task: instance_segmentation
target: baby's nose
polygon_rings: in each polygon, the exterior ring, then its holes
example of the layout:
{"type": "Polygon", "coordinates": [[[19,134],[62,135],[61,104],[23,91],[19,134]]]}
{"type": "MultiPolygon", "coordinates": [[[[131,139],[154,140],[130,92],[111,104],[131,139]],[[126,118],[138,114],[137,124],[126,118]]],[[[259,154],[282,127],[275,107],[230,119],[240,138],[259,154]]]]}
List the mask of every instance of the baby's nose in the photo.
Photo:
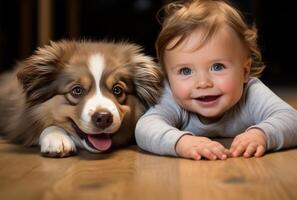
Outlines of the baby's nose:
{"type": "Polygon", "coordinates": [[[204,73],[204,74],[197,75],[196,79],[195,86],[197,89],[203,89],[208,88],[213,86],[213,82],[211,78],[208,74],[204,73]]]}

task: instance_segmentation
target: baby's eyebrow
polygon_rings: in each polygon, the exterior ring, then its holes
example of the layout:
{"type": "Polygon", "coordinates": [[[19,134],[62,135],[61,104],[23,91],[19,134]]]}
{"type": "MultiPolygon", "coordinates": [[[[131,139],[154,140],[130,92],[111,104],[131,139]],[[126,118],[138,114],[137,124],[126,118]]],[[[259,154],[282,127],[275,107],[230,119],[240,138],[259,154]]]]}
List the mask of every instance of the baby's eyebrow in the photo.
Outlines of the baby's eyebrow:
{"type": "Polygon", "coordinates": [[[180,63],[182,64],[177,64],[171,68],[175,68],[173,69],[178,68],[189,67],[194,66],[192,64],[188,63],[180,63]]]}

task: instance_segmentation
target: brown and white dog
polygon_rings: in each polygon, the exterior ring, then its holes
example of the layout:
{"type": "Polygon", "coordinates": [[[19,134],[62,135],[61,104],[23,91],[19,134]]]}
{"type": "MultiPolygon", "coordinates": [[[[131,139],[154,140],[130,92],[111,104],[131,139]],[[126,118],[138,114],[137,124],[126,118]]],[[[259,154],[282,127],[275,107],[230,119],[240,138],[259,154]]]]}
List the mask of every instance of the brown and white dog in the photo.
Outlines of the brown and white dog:
{"type": "Polygon", "coordinates": [[[102,152],[131,143],[134,137],[134,130],[136,122],[148,107],[156,103],[161,94],[162,82],[162,73],[150,57],[143,55],[139,46],[129,43],[74,41],[51,42],[51,44],[39,49],[31,57],[17,65],[14,71],[0,76],[0,131],[9,139],[16,142],[20,142],[28,146],[40,144],[42,155],[53,157],[63,157],[75,154],[79,147],[95,153],[102,152]]]}

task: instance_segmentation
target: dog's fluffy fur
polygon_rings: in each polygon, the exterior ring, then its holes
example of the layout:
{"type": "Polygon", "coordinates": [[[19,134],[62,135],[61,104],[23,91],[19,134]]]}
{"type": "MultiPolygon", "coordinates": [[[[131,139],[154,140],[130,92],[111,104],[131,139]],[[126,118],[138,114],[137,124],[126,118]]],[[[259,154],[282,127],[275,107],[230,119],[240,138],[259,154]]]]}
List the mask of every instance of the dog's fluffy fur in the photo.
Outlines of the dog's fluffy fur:
{"type": "Polygon", "coordinates": [[[1,87],[0,94],[0,132],[13,141],[22,143],[28,146],[40,144],[42,155],[54,157],[63,157],[75,154],[79,146],[92,152],[98,153],[128,144],[134,139],[134,130],[136,122],[146,109],[157,102],[162,84],[162,73],[150,57],[143,55],[139,46],[129,43],[74,41],[51,42],[51,44],[39,49],[31,57],[17,65],[14,71],[1,75],[0,80],[1,87]]]}

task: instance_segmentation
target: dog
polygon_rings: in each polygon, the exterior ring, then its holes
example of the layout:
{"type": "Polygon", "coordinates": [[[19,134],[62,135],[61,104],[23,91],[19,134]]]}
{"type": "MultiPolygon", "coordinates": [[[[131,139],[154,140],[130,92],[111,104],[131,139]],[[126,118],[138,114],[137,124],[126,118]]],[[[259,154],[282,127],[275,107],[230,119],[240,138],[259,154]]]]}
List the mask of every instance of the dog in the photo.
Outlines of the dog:
{"type": "Polygon", "coordinates": [[[14,70],[1,75],[0,80],[1,87],[0,94],[0,132],[9,140],[29,146],[40,145],[41,155],[49,157],[64,157],[75,155],[79,149],[85,149],[94,153],[106,152],[130,144],[134,139],[134,131],[136,122],[149,106],[156,104],[161,94],[162,82],[162,73],[160,69],[150,56],[144,55],[141,47],[133,43],[126,42],[90,41],[79,41],[64,40],[53,42],[36,50],[31,57],[16,64],[14,70]]]}

